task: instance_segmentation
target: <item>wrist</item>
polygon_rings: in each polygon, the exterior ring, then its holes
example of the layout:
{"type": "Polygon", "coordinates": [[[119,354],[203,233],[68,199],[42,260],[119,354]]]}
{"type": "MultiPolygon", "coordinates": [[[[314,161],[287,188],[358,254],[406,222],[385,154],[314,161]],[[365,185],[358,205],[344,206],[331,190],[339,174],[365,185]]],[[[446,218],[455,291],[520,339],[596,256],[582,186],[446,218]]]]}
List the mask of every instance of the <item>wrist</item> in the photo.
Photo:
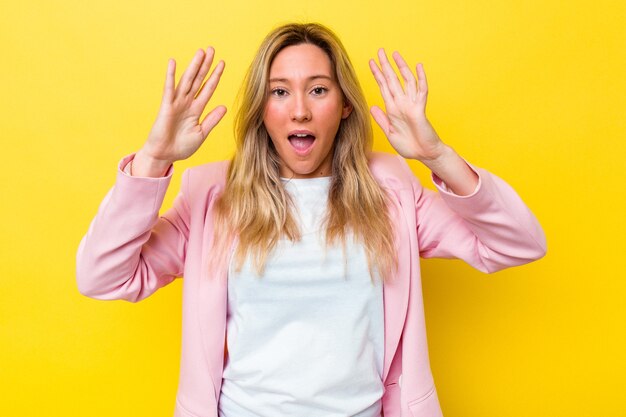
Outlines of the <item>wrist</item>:
{"type": "Polygon", "coordinates": [[[166,160],[155,158],[146,153],[143,148],[136,153],[131,166],[131,175],[145,177],[164,177],[173,161],[166,160]]]}
{"type": "Polygon", "coordinates": [[[477,174],[455,150],[447,146],[445,152],[438,158],[429,163],[425,163],[435,176],[445,183],[449,190],[453,193],[460,196],[466,196],[472,194],[476,189],[479,182],[479,178],[477,174]]]}
{"type": "Polygon", "coordinates": [[[449,165],[451,160],[458,156],[453,148],[441,142],[440,148],[437,156],[429,158],[419,160],[432,171],[436,172],[449,165]]]}

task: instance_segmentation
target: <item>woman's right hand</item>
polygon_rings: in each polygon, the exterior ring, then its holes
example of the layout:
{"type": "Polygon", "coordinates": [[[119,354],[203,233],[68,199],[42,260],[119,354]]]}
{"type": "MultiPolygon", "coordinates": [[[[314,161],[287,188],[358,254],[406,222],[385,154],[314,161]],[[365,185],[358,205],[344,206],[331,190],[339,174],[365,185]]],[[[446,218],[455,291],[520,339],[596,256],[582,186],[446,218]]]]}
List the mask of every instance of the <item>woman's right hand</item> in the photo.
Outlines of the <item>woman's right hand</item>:
{"type": "Polygon", "coordinates": [[[175,88],[175,74],[176,62],[172,58],[168,62],[167,74],[161,104],[157,118],[142,149],[137,152],[132,164],[132,175],[155,177],[164,175],[170,165],[176,161],[186,159],[198,150],[210,132],[222,118],[226,112],[226,107],[222,105],[218,106],[206,115],[201,123],[199,119],[216,88],[224,68],[224,62],[220,60],[213,70],[207,81],[202,85],[204,79],[208,73],[214,58],[214,49],[210,46],[206,52],[202,50],[197,51],[189,66],[185,71],[175,88]]]}

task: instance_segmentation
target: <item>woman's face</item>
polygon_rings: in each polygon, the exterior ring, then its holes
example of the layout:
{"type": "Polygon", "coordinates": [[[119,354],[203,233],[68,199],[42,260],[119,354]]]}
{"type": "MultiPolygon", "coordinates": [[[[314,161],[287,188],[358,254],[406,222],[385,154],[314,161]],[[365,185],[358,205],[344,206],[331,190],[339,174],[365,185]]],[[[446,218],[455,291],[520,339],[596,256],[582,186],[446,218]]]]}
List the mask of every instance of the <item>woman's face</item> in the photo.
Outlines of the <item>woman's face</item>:
{"type": "Polygon", "coordinates": [[[333,145],[341,120],[348,117],[352,109],[350,104],[344,103],[342,91],[332,70],[330,59],[323,50],[313,44],[300,44],[284,48],[278,53],[271,65],[269,79],[269,97],[266,102],[263,122],[281,159],[280,176],[288,178],[310,178],[331,175],[333,145]]]}

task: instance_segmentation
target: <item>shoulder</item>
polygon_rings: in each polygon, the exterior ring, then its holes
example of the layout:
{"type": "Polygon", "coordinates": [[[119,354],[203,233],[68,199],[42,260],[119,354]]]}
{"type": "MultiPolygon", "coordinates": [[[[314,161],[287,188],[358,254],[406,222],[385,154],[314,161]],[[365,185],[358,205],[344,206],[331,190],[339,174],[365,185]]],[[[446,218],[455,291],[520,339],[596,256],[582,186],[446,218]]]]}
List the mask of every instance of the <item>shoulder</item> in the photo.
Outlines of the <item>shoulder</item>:
{"type": "Polygon", "coordinates": [[[372,174],[381,187],[385,188],[400,189],[409,189],[414,188],[418,181],[411,170],[404,158],[398,155],[382,152],[371,152],[368,157],[368,165],[372,174]]]}
{"type": "Polygon", "coordinates": [[[220,181],[225,182],[226,178],[227,171],[230,164],[230,160],[220,161],[207,163],[190,168],[186,170],[189,176],[195,179],[202,179],[212,181],[220,181]]]}
{"type": "Polygon", "coordinates": [[[183,189],[183,193],[187,194],[191,197],[199,196],[204,196],[212,194],[217,195],[225,186],[228,168],[231,161],[219,161],[204,164],[186,169],[183,173],[182,185],[183,189]]]}

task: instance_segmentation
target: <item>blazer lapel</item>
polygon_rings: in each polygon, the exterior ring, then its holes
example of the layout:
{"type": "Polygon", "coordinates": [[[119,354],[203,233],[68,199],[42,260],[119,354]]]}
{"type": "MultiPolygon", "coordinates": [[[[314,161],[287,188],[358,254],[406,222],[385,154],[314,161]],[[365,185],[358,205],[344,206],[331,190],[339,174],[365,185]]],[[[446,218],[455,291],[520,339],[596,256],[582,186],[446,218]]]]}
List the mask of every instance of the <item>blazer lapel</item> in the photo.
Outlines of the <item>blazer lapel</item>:
{"type": "MultiPolygon", "coordinates": [[[[218,269],[214,271],[209,271],[208,263],[213,243],[213,227],[205,227],[203,233],[202,255],[200,279],[197,285],[197,295],[198,299],[196,305],[200,331],[199,337],[202,341],[203,348],[206,356],[206,360],[213,382],[216,401],[219,399],[225,354],[225,343],[227,312],[227,303],[228,299],[227,284],[228,260],[220,264],[218,269]]],[[[212,225],[213,218],[209,209],[205,219],[205,225],[212,225]]]]}
{"type": "Polygon", "coordinates": [[[399,343],[404,326],[407,310],[409,295],[411,256],[408,252],[410,239],[408,226],[402,212],[403,206],[412,205],[410,199],[404,199],[400,192],[397,200],[390,201],[390,214],[395,236],[395,247],[397,256],[398,268],[388,281],[384,283],[384,311],[385,343],[383,377],[385,383],[391,364],[399,343]]]}

